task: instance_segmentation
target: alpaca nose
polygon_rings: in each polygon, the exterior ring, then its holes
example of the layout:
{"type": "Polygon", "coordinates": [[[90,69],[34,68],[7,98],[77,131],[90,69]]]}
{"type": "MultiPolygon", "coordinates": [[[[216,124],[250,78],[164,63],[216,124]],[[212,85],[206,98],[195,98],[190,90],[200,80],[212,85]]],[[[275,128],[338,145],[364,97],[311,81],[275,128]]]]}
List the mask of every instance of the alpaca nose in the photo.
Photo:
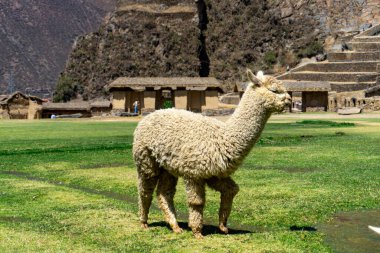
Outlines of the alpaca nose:
{"type": "Polygon", "coordinates": [[[286,92],[285,99],[285,103],[286,105],[290,105],[291,103],[291,96],[287,93],[286,92]]]}

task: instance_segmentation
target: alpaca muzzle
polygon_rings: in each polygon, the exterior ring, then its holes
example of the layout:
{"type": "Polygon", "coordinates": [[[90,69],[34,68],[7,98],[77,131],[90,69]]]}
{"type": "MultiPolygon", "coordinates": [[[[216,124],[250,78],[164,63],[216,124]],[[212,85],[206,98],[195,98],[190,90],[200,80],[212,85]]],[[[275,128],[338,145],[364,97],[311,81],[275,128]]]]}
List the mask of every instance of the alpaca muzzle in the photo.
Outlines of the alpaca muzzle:
{"type": "Polygon", "coordinates": [[[284,100],[285,106],[290,106],[292,102],[291,97],[287,92],[284,97],[284,100]]]}

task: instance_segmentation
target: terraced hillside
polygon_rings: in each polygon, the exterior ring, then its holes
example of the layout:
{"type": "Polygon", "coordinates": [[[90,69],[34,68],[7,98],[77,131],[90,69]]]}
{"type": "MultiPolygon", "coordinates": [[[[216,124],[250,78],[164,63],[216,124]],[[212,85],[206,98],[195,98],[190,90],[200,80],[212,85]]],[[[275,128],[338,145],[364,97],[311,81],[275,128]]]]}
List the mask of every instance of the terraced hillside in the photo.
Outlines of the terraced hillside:
{"type": "Polygon", "coordinates": [[[151,76],[213,76],[223,81],[226,89],[241,81],[245,68],[272,70],[276,67],[278,71],[284,70],[287,65],[295,66],[306,49],[316,45],[322,45],[327,38],[326,46],[335,42],[336,38],[349,31],[358,30],[365,23],[375,21],[378,17],[378,7],[371,1],[364,1],[351,0],[339,3],[322,0],[261,1],[257,0],[245,1],[228,0],[224,1],[208,0],[191,1],[187,0],[150,0],[146,1],[128,0],[120,0],[118,8],[97,32],[84,36],[78,40],[63,73],[72,80],[72,88],[85,97],[92,98],[104,95],[103,87],[119,76],[151,76]]]}
{"type": "Polygon", "coordinates": [[[366,31],[357,35],[347,42],[348,49],[330,53],[328,55],[328,61],[322,62],[312,63],[296,68],[278,78],[285,80],[285,84],[297,82],[302,82],[311,85],[315,82],[328,82],[331,86],[331,90],[337,92],[349,92],[353,91],[364,90],[377,85],[377,77],[379,76],[378,67],[380,63],[380,26],[376,26],[366,31]]]}

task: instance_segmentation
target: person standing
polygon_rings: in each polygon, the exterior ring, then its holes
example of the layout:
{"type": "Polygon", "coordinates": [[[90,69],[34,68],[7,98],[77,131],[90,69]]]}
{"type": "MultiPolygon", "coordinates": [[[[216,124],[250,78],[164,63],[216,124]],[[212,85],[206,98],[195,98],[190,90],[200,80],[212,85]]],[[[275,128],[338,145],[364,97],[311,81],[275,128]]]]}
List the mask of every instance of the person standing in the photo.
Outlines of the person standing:
{"type": "Polygon", "coordinates": [[[134,109],[134,113],[137,114],[138,114],[138,110],[139,102],[137,101],[136,100],[133,104],[134,109]]]}

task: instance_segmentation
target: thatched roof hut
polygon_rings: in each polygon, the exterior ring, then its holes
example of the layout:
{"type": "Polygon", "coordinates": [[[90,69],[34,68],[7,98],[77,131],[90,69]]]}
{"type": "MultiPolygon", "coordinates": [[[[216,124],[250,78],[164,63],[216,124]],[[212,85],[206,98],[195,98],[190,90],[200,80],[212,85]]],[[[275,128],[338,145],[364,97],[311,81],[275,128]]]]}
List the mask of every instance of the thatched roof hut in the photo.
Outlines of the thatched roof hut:
{"type": "Polygon", "coordinates": [[[210,88],[214,88],[223,93],[220,82],[216,78],[210,77],[147,77],[138,77],[134,78],[126,77],[120,77],[111,83],[107,88],[111,91],[116,89],[125,88],[130,88],[136,91],[144,91],[152,87],[154,90],[158,90],[169,87],[174,90],[180,88],[184,88],[187,90],[195,90],[202,91],[206,90],[210,88]]]}
{"type": "Polygon", "coordinates": [[[90,103],[85,101],[81,101],[79,102],[57,103],[45,103],[43,104],[43,108],[42,117],[45,118],[50,118],[53,114],[56,115],[63,115],[78,114],[82,114],[82,117],[89,117],[91,116],[90,107],[90,103]]]}
{"type": "Polygon", "coordinates": [[[40,118],[41,111],[42,99],[34,96],[28,96],[22,93],[17,91],[9,95],[0,95],[0,118],[7,119],[33,119],[40,118]]]}
{"type": "Polygon", "coordinates": [[[218,93],[223,93],[220,82],[216,79],[212,77],[138,77],[134,78],[126,77],[120,77],[108,85],[108,90],[113,94],[112,104],[114,113],[127,112],[134,111],[134,102],[138,101],[140,105],[139,110],[140,113],[155,111],[153,110],[171,107],[199,112],[208,109],[213,109],[218,108],[218,93]]]}
{"type": "Polygon", "coordinates": [[[96,115],[101,115],[106,113],[110,113],[111,107],[111,102],[107,100],[102,100],[96,101],[91,102],[87,101],[73,101],[65,103],[47,103],[43,104],[43,118],[50,118],[52,114],[57,115],[82,114],[82,117],[90,117],[96,115]]]}

